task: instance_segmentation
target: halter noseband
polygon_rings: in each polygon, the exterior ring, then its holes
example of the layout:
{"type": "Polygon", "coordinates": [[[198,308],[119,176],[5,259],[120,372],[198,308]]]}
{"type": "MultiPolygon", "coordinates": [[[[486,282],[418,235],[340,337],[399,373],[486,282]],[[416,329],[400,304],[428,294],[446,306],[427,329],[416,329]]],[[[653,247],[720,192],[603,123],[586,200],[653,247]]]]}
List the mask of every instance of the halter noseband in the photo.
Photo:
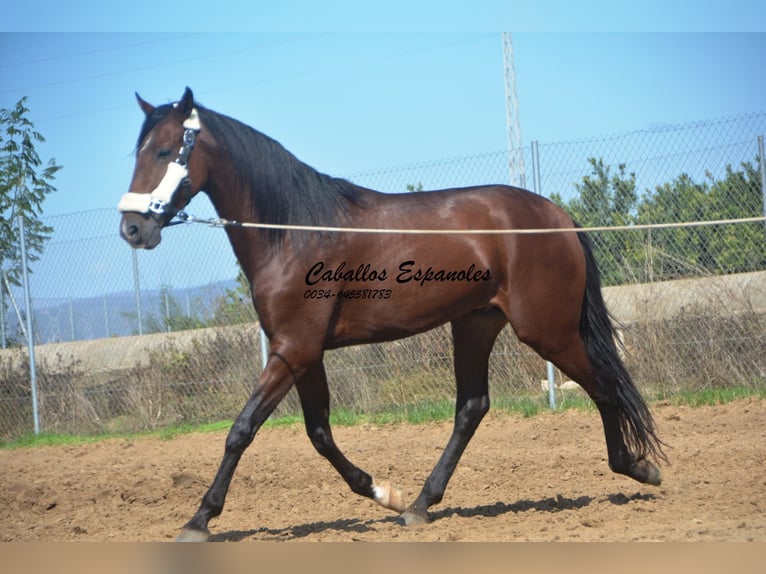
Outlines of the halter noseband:
{"type": "Polygon", "coordinates": [[[162,216],[168,213],[174,215],[179,211],[171,203],[173,197],[180,188],[190,188],[190,181],[188,175],[188,163],[189,157],[195,145],[197,133],[201,130],[201,126],[196,108],[193,108],[191,113],[184,123],[183,144],[179,150],[177,158],[167,166],[167,171],[156,188],[150,193],[136,193],[130,192],[123,195],[118,205],[119,212],[132,212],[158,215],[162,216]]]}

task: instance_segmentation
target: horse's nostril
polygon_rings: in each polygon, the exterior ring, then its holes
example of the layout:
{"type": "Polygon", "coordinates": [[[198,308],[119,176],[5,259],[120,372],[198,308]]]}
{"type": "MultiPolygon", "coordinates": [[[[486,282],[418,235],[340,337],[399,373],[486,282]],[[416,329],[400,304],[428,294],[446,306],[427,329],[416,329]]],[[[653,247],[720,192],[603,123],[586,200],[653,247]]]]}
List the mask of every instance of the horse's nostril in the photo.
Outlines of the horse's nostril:
{"type": "Polygon", "coordinates": [[[127,230],[129,238],[130,237],[134,237],[139,234],[138,233],[139,231],[137,226],[135,225],[130,225],[127,230]]]}

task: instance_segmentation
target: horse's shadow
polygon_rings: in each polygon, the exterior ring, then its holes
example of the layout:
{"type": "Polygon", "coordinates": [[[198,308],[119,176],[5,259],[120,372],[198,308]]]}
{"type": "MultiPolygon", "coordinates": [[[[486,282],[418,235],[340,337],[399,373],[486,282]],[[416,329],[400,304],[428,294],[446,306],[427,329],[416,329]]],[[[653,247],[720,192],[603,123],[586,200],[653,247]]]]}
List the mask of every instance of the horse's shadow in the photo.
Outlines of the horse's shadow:
{"type": "MultiPolygon", "coordinates": [[[[382,518],[362,520],[355,518],[340,519],[333,521],[319,521],[282,528],[271,528],[265,527],[249,530],[233,530],[212,535],[210,541],[239,541],[253,537],[263,540],[278,541],[299,540],[315,534],[331,531],[343,532],[351,536],[373,531],[386,524],[395,524],[400,521],[395,515],[382,518]]],[[[449,507],[429,513],[429,523],[455,516],[470,518],[478,517],[493,518],[508,514],[521,514],[532,511],[553,513],[584,508],[592,504],[595,498],[588,496],[573,498],[558,495],[537,500],[522,500],[512,503],[499,502],[471,507],[449,507]]],[[[623,505],[635,500],[649,501],[656,499],[656,495],[639,493],[629,496],[622,493],[608,494],[606,498],[613,505],[623,505]]]]}

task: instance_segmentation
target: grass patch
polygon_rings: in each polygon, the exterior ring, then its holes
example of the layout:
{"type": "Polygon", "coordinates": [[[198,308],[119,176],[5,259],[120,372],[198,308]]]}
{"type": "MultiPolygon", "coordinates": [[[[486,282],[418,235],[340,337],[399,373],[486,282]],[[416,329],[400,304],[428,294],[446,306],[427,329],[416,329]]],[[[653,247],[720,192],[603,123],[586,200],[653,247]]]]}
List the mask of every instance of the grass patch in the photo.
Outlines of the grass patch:
{"type": "MultiPolygon", "coordinates": [[[[492,408],[505,412],[518,414],[526,418],[534,417],[541,413],[550,411],[549,400],[547,394],[534,395],[519,397],[502,397],[494,400],[492,404],[492,408]]],[[[556,401],[556,412],[572,409],[585,410],[595,410],[595,404],[581,391],[568,392],[557,392],[556,401]]]]}
{"type": "Polygon", "coordinates": [[[122,438],[126,435],[109,435],[105,434],[93,435],[72,435],[49,433],[41,433],[37,435],[30,433],[20,437],[13,441],[4,441],[0,440],[0,448],[8,449],[29,447],[52,446],[75,445],[96,442],[110,438],[122,438]]]}
{"type": "Polygon", "coordinates": [[[331,414],[330,421],[332,425],[343,426],[353,426],[359,424],[423,424],[436,421],[448,420],[454,416],[454,402],[447,400],[427,401],[402,405],[392,409],[376,413],[360,414],[349,409],[341,408],[335,409],[331,414]]]}
{"type": "MultiPolygon", "coordinates": [[[[176,425],[155,431],[140,433],[134,436],[147,436],[155,435],[166,440],[171,440],[177,436],[194,432],[198,432],[202,433],[228,431],[233,424],[233,420],[225,420],[210,423],[197,425],[189,423],[176,425]]],[[[261,428],[266,428],[285,427],[303,423],[303,417],[300,415],[287,415],[268,419],[261,428]]]]}
{"type": "MultiPolygon", "coordinates": [[[[45,433],[39,435],[27,434],[13,441],[0,441],[0,448],[6,449],[86,444],[108,439],[128,439],[149,436],[156,436],[164,440],[170,440],[178,436],[194,432],[200,433],[228,431],[232,423],[231,419],[203,424],[180,424],[157,430],[133,433],[107,433],[91,435],[76,435],[45,433]]],[[[362,424],[425,424],[431,422],[450,420],[454,417],[454,402],[450,400],[439,400],[400,405],[379,413],[363,414],[344,408],[336,408],[331,415],[331,424],[337,426],[352,426],[362,424]]],[[[670,397],[656,398],[655,401],[673,405],[697,407],[718,405],[746,398],[766,399],[766,384],[752,386],[679,392],[670,397]]],[[[550,411],[547,394],[538,394],[516,397],[498,397],[492,401],[492,410],[516,414],[529,418],[550,411]]],[[[556,413],[571,409],[595,410],[595,404],[581,392],[558,393],[556,413]]],[[[262,428],[277,428],[303,424],[303,415],[286,415],[268,419],[262,428]]]]}
{"type": "Polygon", "coordinates": [[[757,398],[762,399],[766,398],[766,386],[763,385],[754,387],[744,387],[724,388],[706,389],[698,391],[681,391],[668,398],[668,402],[673,405],[678,406],[690,406],[694,407],[719,405],[745,398],[757,398]]]}
{"type": "Polygon", "coordinates": [[[505,412],[519,414],[526,418],[532,417],[548,409],[547,398],[530,396],[515,398],[502,397],[492,401],[491,408],[505,412]]]}
{"type": "MultiPolygon", "coordinates": [[[[0,440],[0,449],[7,449],[48,446],[75,445],[86,444],[111,439],[129,439],[155,436],[163,440],[171,440],[176,437],[192,433],[203,433],[228,431],[232,424],[232,419],[208,423],[198,424],[186,423],[174,425],[162,429],[130,433],[118,432],[87,435],[78,435],[47,433],[36,435],[31,433],[24,435],[13,441],[6,441],[0,440]]],[[[299,415],[289,415],[265,421],[263,428],[290,426],[296,424],[303,424],[303,418],[299,415]]]]}
{"type": "Polygon", "coordinates": [[[195,425],[190,423],[170,426],[160,430],[142,433],[133,436],[147,436],[155,435],[165,440],[171,440],[177,436],[194,432],[216,432],[228,429],[231,425],[233,421],[218,421],[213,423],[199,424],[195,425]]]}

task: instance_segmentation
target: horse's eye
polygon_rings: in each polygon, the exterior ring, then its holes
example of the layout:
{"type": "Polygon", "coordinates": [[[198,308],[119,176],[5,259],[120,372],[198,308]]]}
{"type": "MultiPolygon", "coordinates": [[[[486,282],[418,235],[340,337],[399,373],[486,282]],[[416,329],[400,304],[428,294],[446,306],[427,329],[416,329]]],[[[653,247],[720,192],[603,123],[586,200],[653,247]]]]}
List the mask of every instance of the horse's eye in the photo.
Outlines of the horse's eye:
{"type": "Polygon", "coordinates": [[[161,160],[163,160],[169,158],[171,153],[171,150],[167,148],[162,148],[164,149],[160,149],[157,153],[157,158],[161,160]]]}

